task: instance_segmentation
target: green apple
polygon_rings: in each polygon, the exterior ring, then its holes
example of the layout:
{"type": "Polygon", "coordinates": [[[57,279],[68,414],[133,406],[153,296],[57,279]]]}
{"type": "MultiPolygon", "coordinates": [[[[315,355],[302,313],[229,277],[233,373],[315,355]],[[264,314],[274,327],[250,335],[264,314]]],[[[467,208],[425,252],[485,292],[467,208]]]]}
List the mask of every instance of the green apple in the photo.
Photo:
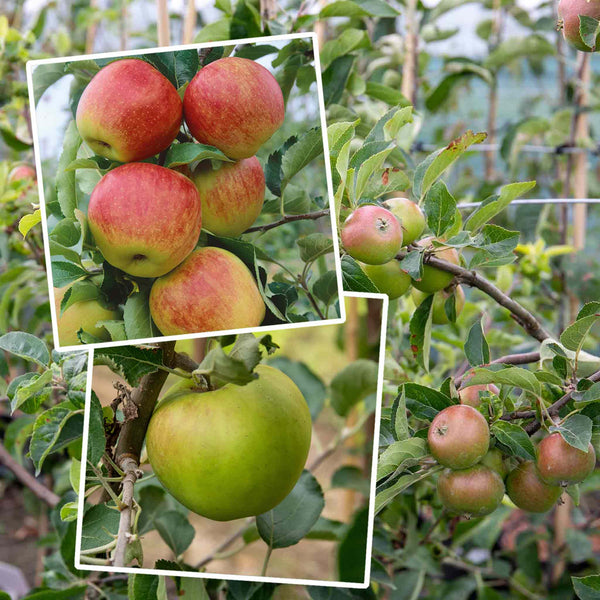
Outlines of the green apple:
{"type": "Polygon", "coordinates": [[[131,275],[139,277],[158,277],[172,270],[186,258],[196,245],[202,226],[200,198],[194,184],[185,176],[171,169],[148,163],[130,163],[109,171],[96,186],[91,195],[88,208],[88,222],[96,243],[107,262],[131,275]]]}
{"type": "Polygon", "coordinates": [[[399,261],[393,259],[382,265],[371,265],[360,263],[361,268],[375,285],[380,292],[388,295],[391,300],[398,298],[405,294],[411,286],[411,279],[409,275],[403,271],[400,267],[399,261]]]}
{"type": "MultiPolygon", "coordinates": [[[[432,323],[440,325],[450,324],[445,308],[446,303],[452,295],[455,299],[455,306],[456,318],[460,315],[464,307],[465,301],[465,295],[462,288],[459,284],[454,290],[442,290],[435,292],[434,296],[432,314],[432,323]]],[[[430,294],[413,289],[411,293],[413,300],[418,307],[430,294]]]]}
{"type": "Polygon", "coordinates": [[[210,161],[204,161],[199,164],[192,174],[192,179],[199,193],[202,205],[203,228],[218,236],[236,237],[240,235],[253,224],[260,213],[263,205],[265,192],[265,176],[259,160],[254,156],[234,163],[222,163],[218,169],[213,169],[210,161]]]}
{"type": "Polygon", "coordinates": [[[195,250],[181,265],[166,275],[157,279],[153,284],[150,295],[150,309],[153,320],[163,335],[171,335],[246,328],[260,326],[265,316],[265,305],[254,278],[244,263],[232,253],[216,247],[203,247],[195,250]]]}
{"type": "Polygon", "coordinates": [[[187,86],[184,96],[184,119],[194,138],[204,144],[215,146],[229,157],[235,159],[248,158],[256,154],[259,148],[277,131],[284,121],[285,111],[282,91],[273,75],[263,66],[251,60],[237,57],[227,57],[215,61],[201,68],[187,86]]]}
{"type": "Polygon", "coordinates": [[[72,304],[61,314],[60,307],[63,298],[70,286],[54,289],[54,296],[59,342],[61,346],[69,346],[81,344],[76,332],[81,329],[101,340],[108,341],[110,337],[108,332],[103,326],[97,326],[98,321],[119,319],[118,313],[105,307],[97,300],[86,300],[72,304]]]}
{"type": "MultiPolygon", "coordinates": [[[[428,293],[433,293],[448,287],[454,278],[453,274],[438,268],[425,264],[423,268],[422,278],[419,280],[413,280],[413,286],[420,291],[428,293]]],[[[438,258],[456,265],[460,265],[460,260],[458,252],[453,248],[434,247],[430,244],[434,240],[433,236],[421,239],[417,244],[425,248],[431,247],[433,254],[438,258]]]]}
{"type": "Polygon", "coordinates": [[[146,436],[146,444],[149,461],[158,479],[176,499],[193,512],[214,520],[223,521],[258,515],[271,510],[289,494],[301,475],[309,451],[312,427],[310,413],[303,395],[291,379],[280,371],[260,364],[256,369],[259,378],[244,386],[228,384],[217,390],[202,393],[191,389],[187,392],[180,389],[160,402],[150,421],[146,436]]]}
{"type": "Polygon", "coordinates": [[[344,248],[351,257],[361,262],[372,265],[382,265],[393,259],[399,251],[402,244],[402,232],[399,222],[390,211],[379,205],[361,205],[347,217],[341,229],[341,241],[344,248]]]}
{"type": "Polygon", "coordinates": [[[407,246],[417,240],[422,234],[425,228],[426,223],[425,216],[418,205],[407,198],[398,197],[386,200],[383,205],[394,214],[401,224],[403,235],[403,245],[407,246]]]}
{"type": "Polygon", "coordinates": [[[170,81],[149,63],[139,59],[126,59],[112,62],[101,69],[92,79],[82,94],[77,107],[76,122],[81,137],[96,154],[116,161],[125,162],[139,161],[150,157],[169,147],[179,132],[182,118],[182,103],[177,91],[170,81]]]}

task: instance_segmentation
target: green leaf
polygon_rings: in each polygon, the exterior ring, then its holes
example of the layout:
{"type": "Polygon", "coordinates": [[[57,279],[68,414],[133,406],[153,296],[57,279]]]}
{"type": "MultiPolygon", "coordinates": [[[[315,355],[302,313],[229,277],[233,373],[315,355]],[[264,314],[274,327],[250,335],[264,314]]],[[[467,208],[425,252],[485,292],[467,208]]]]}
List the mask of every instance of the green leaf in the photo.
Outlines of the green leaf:
{"type": "Polygon", "coordinates": [[[570,445],[582,451],[587,453],[592,436],[592,420],[587,416],[580,414],[574,414],[561,423],[550,427],[550,432],[559,432],[565,441],[570,445]]]}
{"type": "Polygon", "coordinates": [[[489,346],[484,334],[482,321],[480,320],[473,324],[469,332],[464,348],[467,359],[471,366],[478,366],[490,363],[490,357],[489,346]]]}
{"type": "Polygon", "coordinates": [[[440,467],[435,467],[426,471],[402,476],[392,485],[383,489],[377,493],[375,500],[375,515],[380,512],[399,495],[419,481],[431,476],[443,469],[440,467]]]}
{"type": "Polygon", "coordinates": [[[366,31],[352,28],[347,28],[342,31],[341,35],[325,43],[323,47],[320,51],[320,62],[322,71],[326,69],[334,60],[359,48],[365,48],[370,46],[369,38],[366,31]]]}
{"type": "MultiPolygon", "coordinates": [[[[411,350],[417,362],[425,371],[429,371],[432,319],[433,295],[429,295],[421,303],[412,315],[409,325],[411,350]]],[[[406,258],[399,264],[403,270],[407,270],[408,265],[405,265],[406,258]]],[[[414,254],[422,257],[421,253],[411,252],[407,256],[407,258],[414,254]]]]}
{"type": "Polygon", "coordinates": [[[465,134],[453,141],[445,148],[439,150],[431,154],[421,163],[417,167],[415,171],[413,189],[415,196],[420,199],[423,198],[428,191],[435,182],[471,145],[482,143],[487,137],[485,133],[479,133],[475,134],[471,131],[467,131],[465,134]]]}
{"type": "Polygon", "coordinates": [[[327,69],[325,69],[322,75],[324,100],[325,106],[339,102],[343,94],[345,88],[355,59],[355,55],[344,55],[333,61],[327,69]]]}
{"type": "Polygon", "coordinates": [[[297,240],[296,242],[300,249],[300,257],[303,262],[308,263],[315,261],[319,257],[333,252],[333,241],[330,237],[321,233],[313,233],[297,240]]]}
{"type": "Polygon", "coordinates": [[[101,405],[95,393],[92,391],[90,404],[90,408],[88,432],[88,444],[87,461],[93,465],[97,465],[100,461],[105,451],[106,441],[104,426],[104,417],[101,405]]]}
{"type": "Polygon", "coordinates": [[[447,231],[454,224],[456,211],[456,199],[451,195],[446,186],[442,181],[436,181],[426,195],[423,208],[427,216],[427,224],[434,235],[438,237],[447,231]]]}
{"type": "Polygon", "coordinates": [[[499,420],[492,424],[490,429],[492,434],[496,437],[497,442],[502,446],[502,449],[505,453],[529,460],[535,460],[536,458],[534,446],[528,434],[522,427],[511,422],[499,420]]]}
{"type": "Polygon", "coordinates": [[[392,87],[373,81],[368,81],[366,85],[366,89],[365,91],[366,95],[377,100],[384,102],[389,105],[394,106],[401,105],[399,106],[406,107],[411,106],[410,101],[398,90],[392,87]]]}
{"type": "Polygon", "coordinates": [[[195,43],[230,40],[231,17],[225,17],[203,26],[196,35],[194,39],[195,43]]]}
{"type": "Polygon", "coordinates": [[[55,288],[59,288],[64,287],[77,280],[87,275],[89,273],[77,265],[69,262],[61,261],[56,261],[52,261],[51,265],[52,271],[52,283],[55,288]]]}
{"type": "Polygon", "coordinates": [[[580,26],[579,27],[581,37],[584,44],[593,51],[596,51],[596,41],[600,32],[600,22],[598,19],[584,15],[579,15],[580,26]]]}
{"type": "Polygon", "coordinates": [[[315,127],[304,133],[297,141],[287,148],[282,158],[281,166],[283,175],[281,185],[282,191],[292,178],[313,160],[323,152],[323,144],[322,131],[320,127],[315,127]]]}
{"type": "Polygon", "coordinates": [[[129,600],[158,600],[158,590],[160,581],[159,576],[144,574],[133,573],[129,575],[128,582],[127,596],[129,600]]]}
{"type": "Polygon", "coordinates": [[[524,58],[530,58],[549,56],[555,55],[556,51],[552,43],[541,34],[531,34],[521,37],[512,37],[502,42],[492,50],[485,60],[483,64],[486,69],[497,70],[513,61],[524,58]]]}
{"type": "Polygon", "coordinates": [[[71,120],[66,130],[63,142],[62,152],[58,162],[56,177],[56,181],[57,199],[61,209],[62,213],[65,217],[73,217],[77,204],[76,176],[74,171],[66,171],[65,169],[77,158],[77,154],[82,142],[74,120],[71,120]]]}
{"type": "MultiPolygon", "coordinates": [[[[384,162],[394,148],[390,147],[370,156],[365,160],[361,160],[358,169],[358,173],[356,178],[355,189],[354,193],[357,200],[361,199],[366,188],[369,180],[375,171],[378,171],[382,167],[384,162]]],[[[354,155],[351,160],[351,166],[353,166],[354,159],[354,155]]]]}
{"type": "Polygon", "coordinates": [[[390,421],[392,428],[393,438],[399,441],[409,439],[411,434],[408,422],[408,417],[406,407],[406,399],[404,386],[402,386],[400,392],[396,397],[393,403],[390,417],[390,421]]]}
{"type": "Polygon", "coordinates": [[[50,355],[46,344],[39,338],[31,334],[23,332],[10,332],[0,337],[0,349],[4,350],[28,361],[32,361],[41,366],[48,366],[50,362],[50,355]]]}
{"type": "Polygon", "coordinates": [[[362,270],[356,261],[348,255],[344,255],[341,260],[343,284],[344,289],[348,291],[353,291],[371,293],[379,293],[379,291],[376,287],[362,270]]]}
{"type": "Polygon", "coordinates": [[[273,509],[256,517],[256,521],[259,534],[266,544],[273,548],[283,548],[297,544],[310,531],[317,521],[325,505],[322,489],[317,481],[308,471],[304,470],[294,488],[282,502],[273,509]]]}
{"type": "Polygon", "coordinates": [[[198,70],[199,62],[198,51],[194,49],[180,50],[174,52],[159,52],[151,54],[142,55],[140,58],[151,64],[170,80],[175,87],[177,89],[192,79],[198,70]]]}
{"type": "MultiPolygon", "coordinates": [[[[75,425],[71,424],[68,442],[81,436],[83,421],[82,414],[83,410],[73,411],[68,403],[62,403],[51,408],[41,413],[36,420],[33,430],[30,446],[30,453],[31,459],[36,469],[38,475],[48,454],[58,449],[54,447],[65,430],[69,421],[74,417],[75,425]]],[[[62,448],[67,444],[63,437],[62,448]]]]}
{"type": "Polygon", "coordinates": [[[171,145],[167,153],[165,160],[165,166],[171,168],[205,160],[216,160],[226,162],[233,162],[233,160],[228,158],[223,152],[213,146],[196,143],[180,143],[171,145]]]}
{"type": "Polygon", "coordinates": [[[580,318],[562,332],[560,338],[560,342],[569,350],[579,353],[583,346],[584,342],[594,325],[600,321],[600,313],[580,318]]]}
{"type": "Polygon", "coordinates": [[[52,383],[53,376],[52,371],[49,369],[40,374],[35,373],[28,382],[23,385],[19,385],[11,402],[11,413],[18,409],[28,400],[33,396],[38,393],[44,388],[52,383]]]}
{"type": "Polygon", "coordinates": [[[33,88],[33,92],[35,105],[37,105],[41,97],[48,88],[65,75],[65,68],[63,63],[54,63],[48,64],[39,65],[34,69],[32,74],[33,88]]]}
{"type": "Polygon", "coordinates": [[[391,168],[389,167],[384,169],[379,173],[376,172],[368,181],[363,193],[363,197],[367,199],[375,200],[393,192],[402,192],[407,190],[410,186],[410,180],[407,174],[398,168],[391,168]]]}
{"type": "Polygon", "coordinates": [[[146,287],[128,297],[125,303],[123,315],[127,339],[141,339],[154,337],[152,319],[149,307],[149,298],[150,288],[146,287]]]}
{"type": "Polygon", "coordinates": [[[377,391],[378,369],[378,364],[374,361],[366,359],[359,359],[345,367],[335,375],[330,384],[330,395],[331,405],[338,414],[342,416],[346,416],[352,407],[356,404],[377,391]]]}
{"type": "Polygon", "coordinates": [[[363,583],[365,578],[366,558],[368,527],[368,509],[363,509],[357,513],[347,532],[345,537],[339,544],[337,555],[338,572],[340,580],[346,582],[354,582],[363,583]]]}
{"type": "Polygon", "coordinates": [[[337,488],[352,489],[366,496],[369,496],[370,483],[363,470],[358,467],[350,465],[346,465],[339,468],[333,475],[331,479],[331,488],[337,488]]]}
{"type": "Polygon", "coordinates": [[[396,17],[399,13],[386,2],[382,0],[338,0],[326,5],[321,11],[319,15],[320,19],[331,17],[396,17]]]}
{"type": "Polygon", "coordinates": [[[518,387],[537,396],[541,396],[541,387],[540,383],[532,372],[526,369],[519,367],[510,366],[499,370],[495,370],[483,368],[477,368],[473,370],[475,376],[468,378],[468,384],[472,385],[487,384],[492,383],[518,387]]]}
{"type": "Polygon", "coordinates": [[[154,524],[159,534],[176,556],[180,556],[191,544],[195,536],[195,530],[186,517],[181,512],[174,510],[160,513],[154,520],[154,524]]]}
{"type": "Polygon", "coordinates": [[[338,296],[338,283],[336,271],[325,271],[325,273],[315,281],[312,288],[313,294],[327,306],[329,306],[338,296]]]}
{"type": "Polygon", "coordinates": [[[506,208],[512,201],[526,193],[535,187],[536,181],[530,181],[528,182],[519,182],[506,185],[502,187],[499,195],[488,198],[470,215],[465,224],[465,229],[471,233],[475,232],[506,208]]]}
{"type": "Polygon", "coordinates": [[[81,550],[85,551],[106,545],[116,539],[120,518],[120,511],[114,507],[110,507],[105,504],[98,504],[88,509],[83,516],[81,540],[81,550]]]}
{"type": "Polygon", "coordinates": [[[572,580],[574,590],[580,600],[600,600],[600,575],[591,575],[583,577],[571,577],[571,582],[572,580]]]}
{"type": "Polygon", "coordinates": [[[428,448],[426,440],[419,438],[410,438],[405,440],[395,442],[388,446],[380,456],[378,460],[377,475],[377,479],[379,480],[396,471],[400,472],[409,467],[415,466],[420,460],[428,454],[428,448]]]}
{"type": "Polygon", "coordinates": [[[426,420],[432,420],[439,412],[455,403],[452,399],[440,391],[415,383],[405,383],[403,386],[406,402],[406,406],[413,416],[419,419],[426,420]]]}
{"type": "Polygon", "coordinates": [[[162,348],[128,346],[111,348],[97,348],[94,353],[94,365],[107,365],[112,371],[125,379],[129,385],[136,387],[141,377],[147,374],[156,372],[162,364],[162,348]]]}
{"type": "Polygon", "coordinates": [[[33,213],[25,215],[20,219],[18,227],[20,233],[25,237],[26,237],[30,230],[35,226],[41,222],[41,213],[39,209],[36,209],[33,213]]]}

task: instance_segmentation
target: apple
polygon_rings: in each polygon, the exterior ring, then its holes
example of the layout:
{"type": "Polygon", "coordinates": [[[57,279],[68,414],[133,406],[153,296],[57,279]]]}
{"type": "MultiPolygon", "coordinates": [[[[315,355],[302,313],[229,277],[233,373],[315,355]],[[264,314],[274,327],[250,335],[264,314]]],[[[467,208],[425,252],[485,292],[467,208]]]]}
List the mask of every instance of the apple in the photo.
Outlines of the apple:
{"type": "Polygon", "coordinates": [[[461,388],[458,393],[461,403],[467,405],[477,408],[481,405],[481,401],[479,395],[480,392],[488,391],[496,395],[499,395],[500,391],[498,387],[493,384],[472,385],[461,388]]]}
{"type": "Polygon", "coordinates": [[[110,337],[108,331],[104,328],[96,325],[99,321],[119,319],[118,313],[105,307],[97,299],[86,300],[72,304],[61,314],[60,307],[63,298],[70,286],[60,288],[54,288],[54,297],[59,341],[61,346],[69,346],[81,344],[76,332],[81,329],[101,340],[108,341],[110,337]]]}
{"type": "Polygon", "coordinates": [[[218,236],[236,237],[240,235],[253,224],[260,213],[263,205],[265,192],[265,176],[259,160],[254,156],[234,163],[222,163],[219,169],[213,169],[210,161],[203,161],[197,166],[192,175],[192,179],[199,193],[202,207],[203,228],[218,236]]]}
{"type": "Polygon", "coordinates": [[[80,135],[95,154],[120,162],[139,161],[150,157],[169,147],[179,132],[182,118],[182,102],[175,88],[168,79],[150,64],[140,59],[126,59],[113,62],[102,68],[87,85],[79,101],[76,113],[76,122],[80,135]]]}
{"type": "Polygon", "coordinates": [[[35,181],[36,179],[36,171],[34,167],[30,165],[26,164],[20,164],[13,168],[10,172],[6,181],[10,184],[19,181],[24,181],[28,180],[35,181]]]}
{"type": "MultiPolygon", "coordinates": [[[[440,290],[434,294],[432,313],[432,323],[439,325],[449,324],[450,321],[446,313],[445,307],[446,303],[452,295],[455,299],[455,306],[456,318],[460,315],[464,307],[465,301],[465,295],[462,287],[459,285],[453,290],[440,290]]],[[[430,294],[425,293],[413,288],[411,295],[416,305],[419,306],[430,294]]]]}
{"type": "Polygon", "coordinates": [[[500,475],[500,477],[504,480],[508,474],[508,468],[505,463],[503,453],[497,448],[490,448],[490,449],[482,459],[481,458],[480,464],[486,466],[500,475]]]}
{"type": "Polygon", "coordinates": [[[225,250],[214,247],[203,247],[197,249],[178,267],[166,275],[157,279],[153,284],[150,295],[150,309],[153,320],[163,335],[172,335],[255,327],[260,325],[265,316],[265,305],[254,278],[244,263],[235,255],[225,250]]]}
{"type": "Polygon", "coordinates": [[[411,279],[409,275],[400,268],[400,263],[396,260],[392,260],[382,265],[371,265],[360,263],[360,267],[374,284],[380,292],[388,295],[390,300],[398,298],[405,294],[411,286],[411,279]]]}
{"type": "Polygon", "coordinates": [[[584,16],[592,18],[596,20],[600,20],[600,0],[560,0],[558,7],[559,25],[562,29],[565,40],[578,50],[585,52],[591,52],[600,49],[600,34],[596,37],[595,44],[595,48],[588,46],[584,41],[580,32],[580,16],[584,16]]]}
{"type": "Polygon", "coordinates": [[[191,388],[186,392],[180,388],[172,395],[167,394],[157,407],[150,421],[146,436],[148,459],[158,479],[176,499],[193,512],[213,520],[224,521],[259,515],[272,509],[289,494],[302,473],[309,451],[312,425],[309,409],[301,392],[289,377],[273,367],[258,365],[255,371],[259,377],[243,387],[229,383],[217,390],[202,393],[191,388]]]}
{"type": "Polygon", "coordinates": [[[215,61],[201,68],[190,82],[185,91],[183,105],[185,122],[195,139],[202,143],[216,147],[229,157],[235,159],[248,158],[256,154],[257,150],[277,131],[284,121],[285,111],[282,91],[273,75],[266,68],[251,60],[237,57],[227,57],[215,61]]]}
{"type": "Polygon", "coordinates": [[[401,224],[403,235],[403,245],[407,246],[419,238],[425,229],[426,222],[424,214],[418,205],[407,198],[398,197],[386,200],[383,205],[394,214],[401,224]]]}
{"type": "Polygon", "coordinates": [[[506,481],[506,488],[509,497],[515,505],[521,509],[529,512],[538,513],[547,512],[555,505],[562,493],[562,487],[554,485],[549,485],[542,480],[535,464],[533,461],[526,461],[521,463],[514,469],[510,473],[506,481]]]}
{"type": "Polygon", "coordinates": [[[107,173],[94,188],[89,201],[88,214],[89,225],[97,245],[107,262],[131,275],[139,277],[158,277],[172,270],[187,257],[196,245],[202,227],[200,198],[195,186],[187,177],[170,169],[148,163],[133,163],[120,166],[107,173]]]}
{"type": "Polygon", "coordinates": [[[363,205],[352,212],[346,219],[341,229],[341,240],[345,250],[353,258],[361,262],[372,265],[379,265],[387,263],[396,256],[402,244],[402,232],[399,222],[389,210],[377,205],[363,205]]]}
{"type": "Polygon", "coordinates": [[[554,432],[543,439],[540,443],[537,450],[537,460],[536,464],[541,480],[550,485],[561,485],[565,486],[582,482],[595,470],[596,458],[594,447],[589,443],[587,453],[573,446],[564,440],[560,432],[554,432]]]}
{"type": "MultiPolygon", "coordinates": [[[[413,286],[422,292],[433,293],[448,287],[454,278],[454,275],[441,269],[424,264],[422,278],[419,280],[413,280],[413,286]]],[[[453,248],[442,248],[434,247],[432,251],[436,257],[456,265],[460,265],[460,260],[458,252],[453,248]]],[[[427,248],[435,238],[427,237],[419,241],[417,245],[427,248]]]]}

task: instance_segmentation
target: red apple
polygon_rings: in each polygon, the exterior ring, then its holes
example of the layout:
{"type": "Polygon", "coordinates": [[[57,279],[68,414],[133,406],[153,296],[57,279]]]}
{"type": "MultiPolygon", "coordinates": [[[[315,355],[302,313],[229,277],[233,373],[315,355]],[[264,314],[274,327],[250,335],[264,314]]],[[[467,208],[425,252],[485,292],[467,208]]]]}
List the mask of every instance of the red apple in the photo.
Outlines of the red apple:
{"type": "Polygon", "coordinates": [[[170,169],[148,163],[132,163],[115,168],[104,176],[93,190],[88,207],[88,218],[90,229],[101,252],[109,263],[131,275],[139,277],[158,277],[172,270],[188,256],[197,243],[201,228],[201,205],[198,193],[194,185],[187,177],[170,169]]]}
{"type": "Polygon", "coordinates": [[[264,202],[265,186],[265,176],[260,163],[255,156],[247,159],[243,159],[235,163],[222,163],[219,169],[213,169],[210,161],[202,161],[194,171],[192,177],[200,196],[202,206],[203,228],[218,236],[237,237],[252,225],[260,213],[264,202]]]}
{"type": "Polygon", "coordinates": [[[588,46],[581,37],[580,28],[580,16],[586,16],[600,21],[600,0],[560,0],[558,7],[558,14],[562,28],[564,39],[578,50],[586,52],[591,52],[600,48],[600,34],[595,41],[595,48],[588,46]]]}
{"type": "Polygon", "coordinates": [[[244,263],[235,255],[225,250],[214,247],[203,247],[197,249],[177,268],[154,282],[150,296],[150,309],[153,320],[163,335],[172,335],[255,327],[260,325],[265,316],[265,305],[254,278],[244,263]]]}
{"type": "Polygon", "coordinates": [[[376,205],[363,205],[358,208],[347,217],[341,229],[341,238],[342,244],[349,255],[357,260],[370,265],[383,265],[393,259],[400,249],[402,242],[402,232],[399,221],[389,210],[376,205]]]}
{"type": "Polygon", "coordinates": [[[251,60],[237,57],[227,57],[215,61],[200,69],[186,89],[184,96],[184,117],[190,131],[199,142],[217,147],[232,159],[248,158],[256,154],[257,150],[277,131],[284,121],[284,104],[283,95],[277,81],[266,68],[251,60]]]}
{"type": "Polygon", "coordinates": [[[20,164],[13,168],[10,172],[7,179],[8,183],[11,183],[19,181],[29,180],[36,181],[36,172],[34,167],[30,165],[26,164],[20,164]]]}
{"type": "Polygon", "coordinates": [[[182,103],[177,91],[167,78],[147,62],[137,59],[125,59],[108,64],[95,75],[85,89],[79,101],[76,114],[76,123],[82,138],[96,154],[121,162],[139,161],[155,155],[168,147],[176,137],[181,125],[182,113],[182,103]]]}
{"type": "Polygon", "coordinates": [[[76,333],[81,329],[101,340],[109,340],[110,336],[105,328],[97,325],[98,321],[119,319],[118,313],[107,308],[94,299],[73,303],[61,314],[60,308],[63,297],[70,286],[54,289],[54,297],[59,341],[61,346],[68,346],[77,345],[81,343],[76,333]]]}

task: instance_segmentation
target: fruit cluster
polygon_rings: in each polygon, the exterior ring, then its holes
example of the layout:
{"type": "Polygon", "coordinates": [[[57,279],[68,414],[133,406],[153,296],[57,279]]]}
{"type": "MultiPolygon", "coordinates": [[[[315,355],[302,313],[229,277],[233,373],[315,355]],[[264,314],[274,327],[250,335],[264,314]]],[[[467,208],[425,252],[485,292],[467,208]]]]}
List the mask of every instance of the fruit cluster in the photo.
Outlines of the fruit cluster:
{"type": "MultiPolygon", "coordinates": [[[[99,70],[86,87],[77,106],[76,122],[80,135],[96,155],[122,163],[102,177],[90,196],[87,217],[90,231],[105,261],[132,277],[154,279],[149,298],[152,319],[163,335],[170,335],[259,326],[265,317],[265,305],[253,275],[242,261],[229,251],[214,247],[196,247],[202,227],[216,236],[237,237],[252,225],[262,210],[265,190],[265,175],[255,153],[284,122],[284,102],[282,92],[272,73],[254,61],[237,57],[225,57],[202,67],[186,87],[183,100],[171,82],[149,63],[139,59],[116,60],[99,70]],[[162,167],[152,158],[166,151],[180,135],[182,119],[195,140],[221,151],[222,161],[203,160],[194,167],[162,167]]],[[[77,333],[81,328],[99,339],[107,339],[108,333],[97,321],[117,318],[116,306],[102,305],[95,299],[73,304],[61,313],[60,302],[68,288],[56,290],[59,337],[63,345],[79,344],[77,333]]]]}
{"type": "Polygon", "coordinates": [[[425,216],[417,204],[406,198],[390,198],[381,205],[362,205],[348,216],[341,229],[341,241],[346,252],[360,263],[361,268],[381,292],[387,294],[391,300],[406,294],[412,286],[411,297],[418,307],[426,297],[433,294],[432,323],[441,325],[447,324],[462,312],[465,302],[465,295],[461,286],[453,284],[454,275],[427,264],[423,265],[422,277],[418,280],[411,278],[401,267],[396,257],[401,248],[413,245],[426,249],[431,249],[435,256],[456,265],[460,262],[458,253],[453,247],[434,247],[433,242],[444,244],[440,241],[428,236],[419,240],[425,229],[426,221],[425,216]]]}
{"type": "Polygon", "coordinates": [[[439,476],[437,490],[441,503],[450,513],[478,517],[490,514],[500,506],[506,492],[511,501],[519,508],[528,512],[541,513],[550,510],[559,499],[565,486],[581,482],[594,471],[596,459],[595,452],[591,444],[586,452],[572,446],[565,441],[558,431],[543,438],[537,447],[537,460],[520,461],[510,469],[510,462],[516,459],[505,457],[497,447],[490,447],[491,437],[487,420],[472,404],[477,404],[480,390],[498,394],[496,386],[470,386],[462,389],[459,393],[461,404],[453,405],[440,411],[433,420],[428,431],[428,443],[431,454],[445,469],[439,476]]]}

